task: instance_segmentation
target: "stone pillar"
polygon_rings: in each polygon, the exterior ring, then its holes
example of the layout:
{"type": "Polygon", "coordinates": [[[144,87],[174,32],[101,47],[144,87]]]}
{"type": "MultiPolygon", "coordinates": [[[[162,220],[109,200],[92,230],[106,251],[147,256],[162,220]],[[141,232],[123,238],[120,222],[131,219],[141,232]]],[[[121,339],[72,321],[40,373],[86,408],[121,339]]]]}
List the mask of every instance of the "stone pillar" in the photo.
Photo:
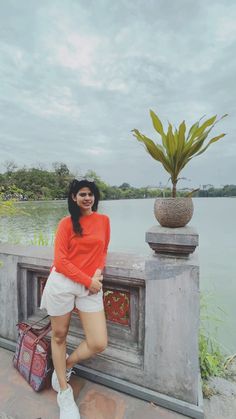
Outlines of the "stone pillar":
{"type": "Polygon", "coordinates": [[[198,235],[192,227],[176,228],[166,228],[156,225],[146,232],[146,241],[154,251],[152,257],[146,261],[145,269],[146,273],[145,353],[145,372],[150,378],[150,386],[157,391],[186,402],[196,405],[198,404],[198,388],[199,374],[198,351],[199,307],[199,270],[197,254],[193,253],[198,243],[198,235]]]}

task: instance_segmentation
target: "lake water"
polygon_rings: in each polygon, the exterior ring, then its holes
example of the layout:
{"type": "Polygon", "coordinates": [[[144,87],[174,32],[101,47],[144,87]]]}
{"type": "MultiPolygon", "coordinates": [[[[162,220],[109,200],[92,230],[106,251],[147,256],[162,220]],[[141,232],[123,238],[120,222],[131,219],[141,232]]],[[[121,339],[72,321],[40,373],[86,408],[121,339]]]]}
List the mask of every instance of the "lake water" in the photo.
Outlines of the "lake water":
{"type": "MultiPolygon", "coordinates": [[[[199,247],[200,269],[201,290],[208,294],[206,298],[210,318],[215,317],[222,322],[210,320],[211,328],[217,327],[218,338],[227,353],[236,353],[236,345],[235,321],[236,313],[236,219],[236,198],[194,198],[194,215],[190,224],[196,228],[199,234],[199,247]]],[[[110,216],[112,233],[109,251],[128,252],[148,255],[152,251],[145,242],[145,231],[157,222],[153,214],[154,198],[145,200],[130,200],[104,201],[100,203],[99,211],[105,213],[110,216]]],[[[49,245],[53,243],[53,234],[60,219],[67,214],[67,206],[65,201],[55,201],[45,202],[22,202],[17,205],[26,212],[13,218],[4,217],[0,218],[0,241],[20,242],[30,244],[34,236],[38,237],[42,233],[47,239],[49,245]]]]}

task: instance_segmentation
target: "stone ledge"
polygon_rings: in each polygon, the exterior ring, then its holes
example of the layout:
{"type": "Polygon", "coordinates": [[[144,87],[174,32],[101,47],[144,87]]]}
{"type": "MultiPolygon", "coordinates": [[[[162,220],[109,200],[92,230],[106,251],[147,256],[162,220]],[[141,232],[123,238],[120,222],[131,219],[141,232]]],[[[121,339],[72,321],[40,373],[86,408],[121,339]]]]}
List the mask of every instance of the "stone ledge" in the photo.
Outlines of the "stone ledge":
{"type": "Polygon", "coordinates": [[[188,226],[179,228],[169,228],[156,225],[149,229],[146,233],[146,241],[155,253],[167,254],[176,255],[187,256],[191,253],[193,253],[198,245],[198,235],[196,231],[193,227],[188,226]]]}

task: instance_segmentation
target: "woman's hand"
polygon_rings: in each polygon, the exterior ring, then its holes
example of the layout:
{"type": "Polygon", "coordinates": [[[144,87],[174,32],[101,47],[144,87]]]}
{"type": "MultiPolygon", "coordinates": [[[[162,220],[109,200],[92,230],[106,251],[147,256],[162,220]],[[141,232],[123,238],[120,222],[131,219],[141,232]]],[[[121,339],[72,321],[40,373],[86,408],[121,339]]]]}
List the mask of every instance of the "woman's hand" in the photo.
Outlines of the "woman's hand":
{"type": "Polygon", "coordinates": [[[101,273],[101,269],[97,269],[94,274],[92,278],[92,282],[89,288],[90,294],[95,294],[99,292],[102,288],[103,275],[101,273]]]}

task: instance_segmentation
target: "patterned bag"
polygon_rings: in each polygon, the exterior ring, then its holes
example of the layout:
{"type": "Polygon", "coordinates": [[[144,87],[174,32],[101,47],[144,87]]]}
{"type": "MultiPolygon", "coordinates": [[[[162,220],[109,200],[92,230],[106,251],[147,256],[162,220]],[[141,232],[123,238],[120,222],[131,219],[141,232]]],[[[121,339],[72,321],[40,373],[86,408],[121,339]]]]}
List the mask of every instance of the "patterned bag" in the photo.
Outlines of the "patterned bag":
{"type": "Polygon", "coordinates": [[[13,365],[27,381],[36,392],[50,386],[51,377],[53,369],[51,354],[51,348],[50,341],[44,337],[51,331],[51,322],[47,323],[44,327],[38,328],[33,327],[40,321],[48,317],[47,316],[31,325],[24,322],[17,324],[19,333],[15,353],[13,359],[13,365]]]}

